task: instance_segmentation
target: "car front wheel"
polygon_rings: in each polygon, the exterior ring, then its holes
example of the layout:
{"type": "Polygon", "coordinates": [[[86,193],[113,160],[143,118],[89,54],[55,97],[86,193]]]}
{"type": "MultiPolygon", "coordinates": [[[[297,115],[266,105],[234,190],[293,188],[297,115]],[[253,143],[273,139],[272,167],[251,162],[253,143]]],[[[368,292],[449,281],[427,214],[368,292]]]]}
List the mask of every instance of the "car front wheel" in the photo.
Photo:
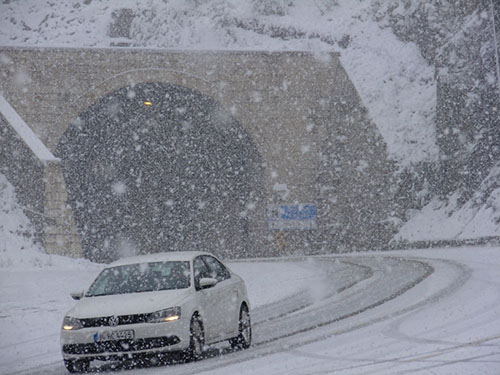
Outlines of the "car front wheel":
{"type": "Polygon", "coordinates": [[[231,346],[236,349],[245,349],[250,347],[252,338],[251,322],[249,313],[247,305],[242,305],[240,309],[238,329],[238,336],[230,340],[231,346]]]}
{"type": "Polygon", "coordinates": [[[191,320],[190,329],[190,343],[188,351],[188,354],[191,360],[197,360],[201,359],[203,353],[204,343],[204,336],[203,327],[202,323],[200,319],[197,315],[194,315],[191,320]]]}

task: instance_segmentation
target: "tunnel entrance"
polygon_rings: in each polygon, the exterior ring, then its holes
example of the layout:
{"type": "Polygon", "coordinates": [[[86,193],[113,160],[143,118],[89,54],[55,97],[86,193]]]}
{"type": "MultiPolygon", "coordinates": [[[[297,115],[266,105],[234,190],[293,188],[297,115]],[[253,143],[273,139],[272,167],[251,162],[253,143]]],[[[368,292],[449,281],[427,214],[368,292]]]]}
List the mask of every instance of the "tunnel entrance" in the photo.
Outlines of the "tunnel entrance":
{"type": "Polygon", "coordinates": [[[110,261],[125,255],[149,253],[162,251],[199,250],[211,251],[223,257],[245,256],[250,250],[249,223],[255,215],[263,195],[263,165],[256,148],[246,131],[231,115],[210,98],[185,87],[158,83],[144,83],[119,89],[99,100],[85,111],[68,127],[56,149],[56,155],[61,158],[68,197],[81,238],[85,256],[96,261],[110,261]]]}

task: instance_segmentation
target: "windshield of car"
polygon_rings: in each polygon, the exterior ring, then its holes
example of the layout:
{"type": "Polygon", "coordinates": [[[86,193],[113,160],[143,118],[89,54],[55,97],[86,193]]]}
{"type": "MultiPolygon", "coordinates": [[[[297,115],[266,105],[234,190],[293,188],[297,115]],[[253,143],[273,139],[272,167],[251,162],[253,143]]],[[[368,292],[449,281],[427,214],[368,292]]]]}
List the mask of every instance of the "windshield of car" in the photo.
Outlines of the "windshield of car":
{"type": "Polygon", "coordinates": [[[87,297],[144,292],[188,288],[190,285],[190,267],[188,261],[171,261],[167,262],[157,262],[133,264],[126,265],[107,268],[102,271],[93,283],[86,294],[87,297]]]}

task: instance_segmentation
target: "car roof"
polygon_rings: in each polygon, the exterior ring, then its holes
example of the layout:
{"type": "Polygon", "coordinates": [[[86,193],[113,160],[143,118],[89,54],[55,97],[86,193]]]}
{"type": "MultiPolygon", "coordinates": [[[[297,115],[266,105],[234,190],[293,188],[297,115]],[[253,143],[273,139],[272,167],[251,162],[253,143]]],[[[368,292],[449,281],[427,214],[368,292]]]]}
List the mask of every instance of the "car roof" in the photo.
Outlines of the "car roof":
{"type": "Polygon", "coordinates": [[[143,263],[153,262],[176,261],[190,261],[196,257],[200,255],[213,255],[207,252],[195,251],[174,251],[170,252],[156,253],[136,256],[120,259],[108,265],[107,267],[111,267],[130,264],[143,263]]]}

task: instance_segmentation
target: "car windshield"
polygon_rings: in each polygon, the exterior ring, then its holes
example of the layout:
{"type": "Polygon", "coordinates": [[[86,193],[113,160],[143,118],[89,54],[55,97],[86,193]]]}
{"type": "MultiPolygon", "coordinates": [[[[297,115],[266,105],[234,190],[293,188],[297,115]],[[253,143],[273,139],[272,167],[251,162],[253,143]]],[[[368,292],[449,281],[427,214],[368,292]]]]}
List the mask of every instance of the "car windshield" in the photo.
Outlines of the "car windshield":
{"type": "Polygon", "coordinates": [[[87,297],[144,292],[188,288],[190,285],[190,267],[188,261],[170,261],[168,262],[157,262],[133,264],[107,268],[102,271],[93,283],[86,294],[87,297]]]}

